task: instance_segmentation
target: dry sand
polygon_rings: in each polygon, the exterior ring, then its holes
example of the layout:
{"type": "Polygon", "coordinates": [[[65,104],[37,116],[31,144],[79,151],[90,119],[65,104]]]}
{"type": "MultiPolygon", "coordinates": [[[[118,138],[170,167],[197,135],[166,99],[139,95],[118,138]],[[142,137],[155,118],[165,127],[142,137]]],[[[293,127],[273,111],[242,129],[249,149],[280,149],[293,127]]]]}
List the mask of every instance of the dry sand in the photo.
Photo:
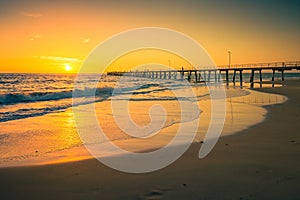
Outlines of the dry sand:
{"type": "Polygon", "coordinates": [[[300,81],[289,81],[286,87],[278,88],[261,89],[262,91],[286,95],[289,99],[285,104],[267,106],[268,113],[265,121],[237,134],[221,138],[211,153],[205,158],[200,160],[197,156],[201,144],[193,144],[189,150],[178,161],[163,169],[155,172],[144,174],[128,174],[116,171],[105,166],[93,159],[70,163],[31,167],[5,168],[0,169],[0,177],[1,199],[300,199],[300,144],[300,119],[299,115],[300,95],[300,81]]]}

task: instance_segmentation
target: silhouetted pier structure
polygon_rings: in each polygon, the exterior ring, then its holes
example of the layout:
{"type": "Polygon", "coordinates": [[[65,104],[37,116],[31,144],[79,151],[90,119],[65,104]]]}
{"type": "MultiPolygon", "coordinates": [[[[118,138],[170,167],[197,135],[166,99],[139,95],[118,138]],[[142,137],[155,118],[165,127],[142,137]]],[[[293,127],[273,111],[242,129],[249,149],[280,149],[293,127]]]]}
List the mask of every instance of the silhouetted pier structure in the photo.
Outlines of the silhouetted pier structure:
{"type": "Polygon", "coordinates": [[[140,77],[152,79],[168,79],[183,80],[186,76],[188,81],[203,82],[220,82],[222,73],[226,74],[225,75],[225,81],[228,86],[229,84],[229,74],[232,74],[232,81],[235,86],[238,72],[239,78],[240,86],[243,86],[243,72],[250,72],[250,87],[253,87],[255,82],[255,73],[259,73],[259,82],[262,87],[263,81],[262,74],[266,72],[272,72],[271,82],[273,87],[275,83],[275,75],[278,71],[281,75],[281,79],[283,82],[285,78],[284,73],[286,71],[296,70],[300,70],[300,61],[292,61],[288,62],[261,63],[260,63],[250,64],[246,64],[228,65],[208,67],[199,67],[199,69],[184,69],[184,68],[176,70],[154,70],[134,71],[124,72],[126,71],[119,72],[115,71],[106,73],[109,75],[120,76],[126,75],[127,76],[140,77]]]}

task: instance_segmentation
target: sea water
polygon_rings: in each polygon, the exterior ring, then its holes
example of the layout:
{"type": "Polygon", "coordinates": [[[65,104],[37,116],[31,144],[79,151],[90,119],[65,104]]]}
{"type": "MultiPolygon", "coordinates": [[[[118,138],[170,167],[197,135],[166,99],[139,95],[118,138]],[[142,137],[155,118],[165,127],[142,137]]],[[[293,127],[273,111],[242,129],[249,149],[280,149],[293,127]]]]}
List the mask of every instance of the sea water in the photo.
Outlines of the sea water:
{"type": "MultiPolygon", "coordinates": [[[[187,86],[179,81],[171,80],[161,80],[137,78],[132,78],[119,84],[120,77],[112,76],[85,75],[80,78],[79,87],[76,88],[78,94],[82,93],[82,96],[76,96],[77,100],[73,101],[72,97],[76,75],[56,74],[0,74],[0,165],[4,165],[12,161],[25,161],[34,157],[38,157],[45,156],[70,149],[81,147],[83,143],[77,132],[74,118],[72,110],[72,106],[80,107],[84,109],[84,106],[96,102],[95,106],[99,124],[107,134],[109,139],[118,143],[125,148],[142,150],[138,148],[128,146],[132,137],[120,129],[114,121],[114,117],[111,108],[110,102],[112,95],[121,97],[126,94],[130,93],[130,102],[131,118],[140,126],[146,126],[151,120],[151,116],[149,116],[149,109],[154,105],[159,104],[163,106],[167,114],[166,120],[159,139],[154,142],[150,148],[158,148],[162,145],[159,141],[164,141],[164,144],[171,140],[176,126],[181,123],[180,105],[178,105],[178,99],[202,105],[201,109],[203,118],[209,118],[209,105],[205,105],[209,95],[205,83],[190,83],[197,97],[180,96],[174,96],[173,90],[185,90],[187,86]],[[91,90],[95,91],[95,97],[84,96],[85,92],[91,90]],[[118,90],[115,89],[118,83],[118,90]]],[[[240,108],[242,114],[249,115],[247,112],[256,111],[249,105],[259,103],[261,96],[259,95],[242,98],[250,93],[240,88],[226,88],[228,98],[241,97],[233,100],[234,105],[244,104],[249,104],[247,108],[240,108]]],[[[241,119],[241,115],[234,112],[236,122],[234,123],[227,120],[227,132],[242,129],[263,119],[264,112],[261,110],[258,120],[244,124],[236,119],[241,119]]],[[[271,95],[262,98],[268,98],[269,103],[277,103],[285,100],[271,95]]],[[[206,128],[202,122],[199,132],[203,132],[198,140],[202,139],[206,128]]],[[[201,114],[197,115],[191,115],[189,119],[191,121],[196,119],[201,114]]],[[[66,154],[70,157],[78,156],[78,151],[76,155],[71,153],[66,154]]],[[[297,78],[298,74],[293,74],[289,76],[296,76],[297,78]]],[[[232,106],[232,101],[227,105],[232,106]]],[[[261,108],[256,108],[258,112],[261,108]]]]}

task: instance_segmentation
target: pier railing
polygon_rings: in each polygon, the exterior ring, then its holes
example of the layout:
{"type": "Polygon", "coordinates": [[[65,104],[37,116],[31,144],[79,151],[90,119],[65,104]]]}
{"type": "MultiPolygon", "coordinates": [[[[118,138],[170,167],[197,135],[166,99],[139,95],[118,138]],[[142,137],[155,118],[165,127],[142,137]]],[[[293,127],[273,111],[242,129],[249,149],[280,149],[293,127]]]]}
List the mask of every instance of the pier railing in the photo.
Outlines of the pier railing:
{"type": "Polygon", "coordinates": [[[286,62],[281,62],[263,63],[256,63],[242,64],[226,65],[222,65],[215,67],[211,67],[209,68],[226,69],[250,69],[257,68],[266,69],[283,68],[295,68],[300,67],[300,61],[290,61],[286,62]]]}
{"type": "Polygon", "coordinates": [[[290,61],[286,62],[260,63],[248,64],[220,65],[221,66],[210,66],[200,67],[192,69],[185,68],[169,70],[146,70],[138,71],[140,70],[132,71],[120,71],[108,72],[107,75],[122,76],[124,75],[129,76],[146,78],[157,79],[167,79],[184,80],[185,78],[189,81],[201,82],[202,81],[207,82],[211,82],[212,79],[216,82],[220,82],[221,78],[221,73],[225,73],[225,82],[229,85],[229,72],[233,72],[232,81],[234,85],[236,81],[237,73],[239,73],[239,78],[240,86],[244,85],[243,84],[243,70],[252,72],[250,78],[251,88],[254,84],[255,72],[258,71],[259,73],[259,82],[261,87],[263,82],[262,77],[262,73],[267,70],[272,71],[272,84],[274,87],[275,79],[275,75],[276,71],[281,73],[281,78],[284,82],[284,70],[300,70],[300,61],[290,61]]]}

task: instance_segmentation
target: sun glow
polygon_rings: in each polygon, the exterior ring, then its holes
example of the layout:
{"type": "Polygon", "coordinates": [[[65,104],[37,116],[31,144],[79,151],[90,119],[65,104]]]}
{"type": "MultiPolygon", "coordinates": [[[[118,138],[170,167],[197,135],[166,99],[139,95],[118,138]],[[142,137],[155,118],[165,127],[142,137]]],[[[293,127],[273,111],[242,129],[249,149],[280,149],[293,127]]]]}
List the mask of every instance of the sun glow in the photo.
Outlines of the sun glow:
{"type": "Polygon", "coordinates": [[[67,71],[71,71],[72,70],[72,66],[71,66],[68,64],[65,65],[65,70],[67,71]]]}

